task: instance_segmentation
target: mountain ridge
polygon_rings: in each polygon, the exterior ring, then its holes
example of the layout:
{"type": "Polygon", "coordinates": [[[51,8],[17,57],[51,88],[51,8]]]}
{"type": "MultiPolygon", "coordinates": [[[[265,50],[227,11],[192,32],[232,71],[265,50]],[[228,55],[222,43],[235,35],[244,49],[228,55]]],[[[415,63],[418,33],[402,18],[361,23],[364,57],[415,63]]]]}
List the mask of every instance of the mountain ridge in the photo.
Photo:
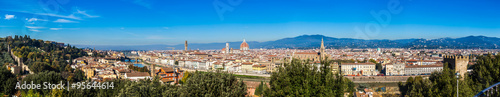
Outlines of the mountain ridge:
{"type": "MultiPolygon", "coordinates": [[[[322,39],[323,39],[326,47],[329,48],[400,48],[423,49],[479,49],[477,48],[486,49],[498,49],[500,44],[500,38],[494,37],[489,37],[480,35],[478,36],[469,36],[457,38],[449,38],[449,37],[434,39],[413,38],[407,39],[396,39],[392,40],[386,39],[375,39],[367,40],[363,39],[343,38],[338,38],[321,35],[299,35],[301,36],[283,38],[278,40],[261,42],[253,41],[247,41],[251,49],[266,48],[266,49],[279,48],[295,48],[299,49],[318,48],[320,45],[322,39]]],[[[184,44],[172,45],[165,45],[159,44],[157,45],[141,45],[125,46],[87,45],[76,45],[77,47],[84,48],[94,48],[101,50],[172,50],[166,47],[173,47],[177,50],[184,50],[184,44]]],[[[219,50],[225,47],[225,43],[215,42],[217,43],[190,43],[188,48],[192,50],[219,50]]],[[[237,41],[235,42],[228,42],[231,48],[238,49],[242,41],[237,41]]]]}

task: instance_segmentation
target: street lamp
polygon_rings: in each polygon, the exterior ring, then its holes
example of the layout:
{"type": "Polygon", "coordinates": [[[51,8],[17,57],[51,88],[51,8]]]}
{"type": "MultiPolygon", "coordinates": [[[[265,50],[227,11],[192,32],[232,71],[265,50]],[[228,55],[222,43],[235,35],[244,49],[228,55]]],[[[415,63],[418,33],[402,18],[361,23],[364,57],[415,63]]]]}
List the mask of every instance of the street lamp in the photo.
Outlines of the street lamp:
{"type": "Polygon", "coordinates": [[[459,77],[460,73],[456,73],[457,83],[457,97],[459,97],[459,86],[458,88],[459,81],[459,77]]]}

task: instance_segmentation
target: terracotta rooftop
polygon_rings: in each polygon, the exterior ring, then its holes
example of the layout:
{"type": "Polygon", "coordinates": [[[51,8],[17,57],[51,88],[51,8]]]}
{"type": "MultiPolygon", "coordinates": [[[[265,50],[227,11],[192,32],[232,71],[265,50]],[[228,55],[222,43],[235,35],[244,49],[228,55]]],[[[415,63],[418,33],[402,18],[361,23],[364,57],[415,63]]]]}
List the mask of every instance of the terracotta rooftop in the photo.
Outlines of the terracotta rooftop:
{"type": "Polygon", "coordinates": [[[242,63],[242,65],[252,65],[254,63],[249,62],[246,62],[242,63]]]}
{"type": "Polygon", "coordinates": [[[174,72],[174,69],[172,68],[161,67],[163,68],[160,68],[166,72],[174,72]]]}
{"type": "Polygon", "coordinates": [[[150,76],[149,73],[145,72],[135,72],[133,73],[126,73],[127,77],[139,77],[150,76]]]}

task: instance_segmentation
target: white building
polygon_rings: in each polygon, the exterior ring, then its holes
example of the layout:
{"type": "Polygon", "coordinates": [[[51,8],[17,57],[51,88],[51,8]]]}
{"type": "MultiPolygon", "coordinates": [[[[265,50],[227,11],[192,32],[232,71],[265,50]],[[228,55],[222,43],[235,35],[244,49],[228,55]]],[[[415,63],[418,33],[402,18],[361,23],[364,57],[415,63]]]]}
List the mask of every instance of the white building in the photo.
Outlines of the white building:
{"type": "Polygon", "coordinates": [[[424,60],[408,60],[407,63],[409,63],[411,65],[432,65],[438,63],[438,61],[424,60]]]}
{"type": "Polygon", "coordinates": [[[385,69],[385,75],[403,75],[405,74],[405,70],[404,70],[406,65],[403,63],[395,63],[391,64],[386,64],[385,69]]]}
{"type": "Polygon", "coordinates": [[[185,62],[184,60],[179,60],[178,63],[178,65],[182,67],[186,67],[185,62]]]}
{"type": "Polygon", "coordinates": [[[191,66],[193,65],[192,64],[191,61],[186,60],[185,62],[184,60],[184,67],[191,68],[195,68],[191,66]]]}
{"type": "Polygon", "coordinates": [[[341,71],[343,75],[362,75],[366,76],[373,75],[377,75],[377,71],[375,69],[375,65],[377,64],[371,63],[342,63],[341,66],[341,71]]]}
{"type": "Polygon", "coordinates": [[[169,60],[167,59],[161,59],[160,63],[163,64],[168,64],[169,62],[169,60]]]}
{"type": "Polygon", "coordinates": [[[198,69],[199,67],[198,68],[199,64],[199,61],[194,60],[192,61],[191,62],[191,68],[198,69]]]}
{"type": "Polygon", "coordinates": [[[198,69],[205,70],[209,70],[211,67],[211,62],[204,61],[200,61],[198,67],[200,68],[198,69]]]}
{"type": "Polygon", "coordinates": [[[241,72],[241,63],[237,62],[238,63],[234,63],[228,67],[227,68],[228,71],[231,72],[241,72]]]}
{"type": "Polygon", "coordinates": [[[168,65],[175,65],[175,60],[172,59],[168,59],[168,65]]]}
{"type": "Polygon", "coordinates": [[[436,65],[422,65],[418,66],[420,65],[410,66],[406,66],[404,70],[405,70],[405,75],[422,75],[431,74],[433,72],[438,71],[442,71],[443,67],[443,65],[442,64],[438,65],[440,64],[436,65]]]}

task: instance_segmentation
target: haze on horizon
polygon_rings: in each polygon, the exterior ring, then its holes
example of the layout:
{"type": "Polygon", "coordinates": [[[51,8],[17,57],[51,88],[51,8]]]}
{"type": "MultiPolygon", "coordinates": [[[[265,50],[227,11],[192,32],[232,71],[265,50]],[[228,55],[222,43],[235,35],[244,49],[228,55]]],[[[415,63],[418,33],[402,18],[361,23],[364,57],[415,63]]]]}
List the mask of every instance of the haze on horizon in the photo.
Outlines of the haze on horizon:
{"type": "Polygon", "coordinates": [[[177,0],[173,1],[153,0],[129,0],[111,1],[89,0],[59,0],[49,3],[36,0],[15,1],[4,0],[0,2],[0,36],[19,35],[29,35],[33,38],[63,42],[71,44],[90,45],[134,45],[167,44],[171,45],[180,44],[187,40],[191,43],[214,43],[229,42],[246,40],[263,42],[303,35],[323,35],[338,38],[373,39],[398,39],[419,38],[432,39],[449,37],[454,38],[463,37],[472,35],[476,36],[480,35],[490,37],[500,37],[500,14],[498,10],[500,1],[492,0],[452,0],[437,1],[417,0],[389,0],[375,1],[353,0],[346,1],[336,0],[248,0],[233,0],[241,2],[229,2],[225,0],[177,0]]]}

